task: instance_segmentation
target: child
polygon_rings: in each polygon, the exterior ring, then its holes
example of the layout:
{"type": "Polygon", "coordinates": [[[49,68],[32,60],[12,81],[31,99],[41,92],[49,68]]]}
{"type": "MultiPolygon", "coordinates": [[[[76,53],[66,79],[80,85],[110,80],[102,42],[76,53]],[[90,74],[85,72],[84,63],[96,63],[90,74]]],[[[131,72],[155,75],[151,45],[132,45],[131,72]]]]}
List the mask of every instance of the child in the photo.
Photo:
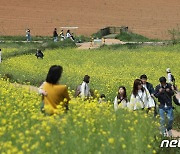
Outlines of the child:
{"type": "Polygon", "coordinates": [[[99,103],[106,103],[106,98],[105,94],[101,94],[100,98],[99,99],[99,103]]]}

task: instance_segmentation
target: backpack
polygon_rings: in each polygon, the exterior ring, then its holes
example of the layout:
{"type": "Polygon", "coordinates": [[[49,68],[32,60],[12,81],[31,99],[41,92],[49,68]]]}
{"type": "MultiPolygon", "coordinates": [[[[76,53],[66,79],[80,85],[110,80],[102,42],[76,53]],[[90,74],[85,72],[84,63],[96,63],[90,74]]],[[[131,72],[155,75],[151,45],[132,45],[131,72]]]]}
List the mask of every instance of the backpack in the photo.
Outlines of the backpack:
{"type": "Polygon", "coordinates": [[[75,92],[75,97],[78,97],[80,95],[81,91],[81,84],[77,86],[75,92]]]}

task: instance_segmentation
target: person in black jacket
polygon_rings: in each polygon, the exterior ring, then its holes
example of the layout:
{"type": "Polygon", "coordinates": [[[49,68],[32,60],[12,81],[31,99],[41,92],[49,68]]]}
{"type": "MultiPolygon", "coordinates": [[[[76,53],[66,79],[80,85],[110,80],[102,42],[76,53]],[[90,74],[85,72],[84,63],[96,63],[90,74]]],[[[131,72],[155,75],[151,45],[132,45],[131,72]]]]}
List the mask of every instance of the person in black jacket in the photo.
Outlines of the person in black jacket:
{"type": "Polygon", "coordinates": [[[155,109],[154,110],[154,115],[155,117],[158,113],[156,107],[156,102],[154,98],[154,89],[152,84],[148,82],[147,81],[148,77],[147,79],[147,76],[144,74],[140,76],[140,78],[143,84],[143,88],[144,86],[145,90],[148,90],[152,99],[153,99],[154,105],[155,106],[151,105],[152,106],[154,107],[150,107],[149,107],[147,111],[148,113],[150,109],[151,111],[151,108],[155,109]]]}
{"type": "Polygon", "coordinates": [[[58,37],[57,28],[55,28],[53,32],[53,36],[54,42],[57,42],[58,41],[58,37]]]}
{"type": "Polygon", "coordinates": [[[154,93],[154,89],[152,84],[148,82],[147,81],[147,76],[144,74],[140,76],[140,78],[143,84],[143,88],[145,86],[148,90],[151,96],[153,96],[154,93]]]}
{"type": "Polygon", "coordinates": [[[160,102],[159,109],[160,119],[161,131],[164,136],[172,136],[172,132],[171,132],[173,121],[173,114],[172,101],[172,97],[174,94],[173,90],[172,89],[172,85],[168,83],[166,83],[166,78],[164,77],[160,77],[159,80],[160,84],[156,86],[155,91],[155,97],[157,97],[159,102],[160,102]],[[165,113],[167,114],[168,122],[166,129],[165,127],[165,113]]]}
{"type": "Polygon", "coordinates": [[[37,51],[35,55],[37,58],[38,59],[39,58],[43,59],[44,55],[42,51],[38,49],[37,50],[37,51]]]}

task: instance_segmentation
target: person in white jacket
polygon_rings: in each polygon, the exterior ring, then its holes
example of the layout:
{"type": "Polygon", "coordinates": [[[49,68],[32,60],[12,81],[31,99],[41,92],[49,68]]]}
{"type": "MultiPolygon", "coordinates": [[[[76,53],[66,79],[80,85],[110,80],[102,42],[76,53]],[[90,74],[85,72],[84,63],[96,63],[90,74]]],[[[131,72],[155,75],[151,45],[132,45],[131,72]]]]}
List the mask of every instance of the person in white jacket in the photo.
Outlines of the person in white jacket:
{"type": "Polygon", "coordinates": [[[81,85],[80,92],[80,97],[83,98],[87,98],[87,100],[90,96],[91,97],[90,89],[89,84],[90,80],[90,76],[86,75],[85,74],[83,81],[81,85]]]}
{"type": "Polygon", "coordinates": [[[140,79],[136,79],[134,82],[132,96],[131,94],[130,103],[130,108],[134,110],[148,108],[155,107],[155,105],[154,101],[151,96],[149,92],[146,87],[143,87],[143,84],[141,80],[140,79]]]}
{"type": "Polygon", "coordinates": [[[114,100],[114,110],[116,111],[120,108],[124,108],[128,107],[128,102],[127,98],[126,89],[124,86],[120,86],[118,90],[118,93],[114,100]]]}

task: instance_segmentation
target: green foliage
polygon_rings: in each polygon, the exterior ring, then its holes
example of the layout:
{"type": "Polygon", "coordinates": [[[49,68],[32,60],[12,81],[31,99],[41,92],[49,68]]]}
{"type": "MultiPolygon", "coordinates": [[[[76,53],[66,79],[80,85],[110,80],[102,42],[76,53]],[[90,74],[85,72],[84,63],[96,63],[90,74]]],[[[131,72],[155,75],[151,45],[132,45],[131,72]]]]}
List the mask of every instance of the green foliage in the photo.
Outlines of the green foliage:
{"type": "MultiPolygon", "coordinates": [[[[0,41],[15,41],[13,42],[18,41],[26,41],[26,36],[0,36],[0,41]]],[[[43,41],[52,40],[52,38],[48,36],[32,36],[31,39],[31,41],[43,41]]]]}
{"type": "Polygon", "coordinates": [[[128,43],[126,44],[122,44],[108,45],[104,45],[100,47],[100,50],[108,50],[106,49],[113,50],[129,50],[127,49],[132,50],[138,49],[142,47],[141,45],[135,43],[131,44],[132,43],[128,43]]]}
{"type": "Polygon", "coordinates": [[[168,30],[168,31],[171,37],[172,44],[175,44],[180,43],[180,29],[178,25],[177,24],[177,28],[172,28],[174,29],[168,30]]]}
{"type": "Polygon", "coordinates": [[[0,42],[0,47],[2,51],[2,59],[4,60],[11,57],[27,54],[35,54],[37,49],[44,50],[48,49],[67,48],[72,48],[76,47],[76,45],[73,41],[69,40],[60,41],[56,42],[54,42],[51,40],[45,40],[45,38],[43,43],[35,42],[27,42],[29,43],[23,42],[0,42]]]}
{"type": "Polygon", "coordinates": [[[79,35],[81,36],[75,36],[75,42],[79,43],[88,42],[91,40],[90,38],[83,35],[79,35]]]}
{"type": "MultiPolygon", "coordinates": [[[[173,46],[171,47],[143,47],[135,49],[122,48],[122,49],[111,50],[107,48],[90,51],[86,51],[68,48],[67,49],[45,50],[44,54],[45,56],[43,60],[37,59],[34,55],[28,55],[11,58],[3,62],[0,66],[0,71],[1,75],[9,73],[12,74],[14,80],[20,82],[29,81],[33,84],[38,85],[44,80],[48,70],[51,65],[56,64],[62,65],[64,69],[64,73],[63,75],[62,82],[68,84],[73,90],[81,82],[84,75],[87,74],[91,76],[91,87],[100,91],[100,93],[105,93],[107,97],[113,99],[117,90],[120,85],[125,85],[127,88],[129,96],[130,95],[134,79],[139,78],[140,75],[145,73],[153,84],[154,86],[158,84],[158,80],[160,76],[166,76],[165,72],[166,68],[170,67],[174,72],[175,78],[180,73],[178,68],[180,60],[178,56],[176,56],[179,52],[179,46],[173,46]]],[[[179,81],[177,80],[177,84],[180,85],[179,81]]]]}
{"type": "Polygon", "coordinates": [[[135,33],[129,32],[122,32],[116,36],[116,39],[118,39],[122,41],[137,42],[143,42],[154,41],[158,41],[156,40],[150,39],[141,35],[135,33]]]}
{"type": "Polygon", "coordinates": [[[69,39],[65,39],[64,41],[60,41],[56,42],[50,41],[44,42],[41,47],[42,50],[49,49],[65,48],[72,48],[76,47],[76,45],[73,41],[69,39]]]}
{"type": "Polygon", "coordinates": [[[97,38],[101,39],[103,36],[101,32],[99,31],[96,33],[92,34],[92,35],[93,38],[97,38]]]}

